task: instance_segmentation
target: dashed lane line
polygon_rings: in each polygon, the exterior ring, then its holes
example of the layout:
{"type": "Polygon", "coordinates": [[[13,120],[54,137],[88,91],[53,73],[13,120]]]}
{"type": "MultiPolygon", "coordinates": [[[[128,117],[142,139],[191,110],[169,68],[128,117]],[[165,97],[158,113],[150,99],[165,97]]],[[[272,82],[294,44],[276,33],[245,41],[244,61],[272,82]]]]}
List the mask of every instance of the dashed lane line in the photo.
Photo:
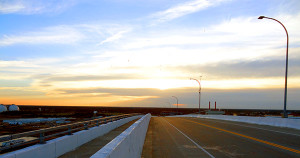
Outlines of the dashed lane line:
{"type": "Polygon", "coordinates": [[[162,119],[165,121],[174,128],[188,139],[200,149],[212,158],[216,158],[212,155],[202,147],[194,141],[181,131],[173,125],[167,121],[168,120],[162,119]]]}

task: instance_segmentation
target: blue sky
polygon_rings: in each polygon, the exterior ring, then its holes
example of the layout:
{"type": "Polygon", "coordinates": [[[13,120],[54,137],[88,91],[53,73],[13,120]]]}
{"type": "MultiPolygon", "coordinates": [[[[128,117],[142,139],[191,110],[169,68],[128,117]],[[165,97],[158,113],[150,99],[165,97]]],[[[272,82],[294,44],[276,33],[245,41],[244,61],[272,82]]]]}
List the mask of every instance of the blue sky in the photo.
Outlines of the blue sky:
{"type": "Polygon", "coordinates": [[[197,78],[202,77],[203,94],[202,103],[205,107],[212,98],[228,108],[263,108],[270,107],[281,110],[283,99],[284,68],[285,48],[285,33],[282,27],[274,21],[264,19],[258,21],[257,16],[263,15],[278,19],[287,27],[290,36],[289,73],[289,109],[300,109],[300,101],[295,96],[300,95],[300,64],[300,34],[298,30],[300,26],[300,2],[296,0],[214,0],[191,0],[187,1],[171,0],[154,0],[150,1],[134,0],[58,0],[0,0],[0,102],[5,104],[66,105],[123,106],[164,106],[165,102],[173,102],[172,95],[178,95],[185,107],[197,107],[197,83],[189,80],[190,77],[197,78]],[[274,93],[274,99],[270,99],[270,92],[274,93]],[[241,96],[239,100],[233,98],[237,95],[241,96]],[[257,96],[266,96],[256,100],[257,96]]]}

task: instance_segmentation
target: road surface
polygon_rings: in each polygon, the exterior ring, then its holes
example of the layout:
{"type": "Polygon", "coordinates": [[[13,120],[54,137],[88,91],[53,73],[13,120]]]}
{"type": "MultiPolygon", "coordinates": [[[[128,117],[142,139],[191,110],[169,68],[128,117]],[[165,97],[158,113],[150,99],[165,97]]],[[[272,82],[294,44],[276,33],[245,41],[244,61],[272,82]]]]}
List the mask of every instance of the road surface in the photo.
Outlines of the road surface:
{"type": "Polygon", "coordinates": [[[300,131],[292,129],[243,123],[219,120],[195,118],[163,117],[152,117],[149,126],[147,133],[143,150],[142,157],[146,158],[151,157],[157,158],[166,157],[178,158],[189,157],[205,157],[215,158],[237,157],[262,158],[270,157],[274,158],[281,157],[283,158],[300,157],[300,131]]]}

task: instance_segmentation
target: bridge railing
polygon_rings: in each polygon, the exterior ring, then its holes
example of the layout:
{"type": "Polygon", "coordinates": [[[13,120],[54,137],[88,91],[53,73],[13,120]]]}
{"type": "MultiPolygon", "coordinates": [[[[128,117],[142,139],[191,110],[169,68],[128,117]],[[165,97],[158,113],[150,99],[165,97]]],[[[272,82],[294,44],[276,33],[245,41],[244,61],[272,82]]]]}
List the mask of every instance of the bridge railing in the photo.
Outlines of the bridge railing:
{"type": "Polygon", "coordinates": [[[54,127],[47,128],[31,131],[5,136],[0,137],[0,142],[6,142],[1,144],[0,150],[1,154],[4,151],[23,146],[27,146],[39,143],[42,144],[46,143],[47,140],[50,140],[58,137],[59,136],[68,135],[72,135],[74,132],[82,130],[88,130],[89,128],[97,126],[125,118],[133,116],[140,115],[137,113],[133,113],[135,114],[126,114],[114,116],[100,118],[84,121],[62,125],[54,127]],[[35,137],[35,138],[28,141],[23,140],[22,137],[35,137]]]}

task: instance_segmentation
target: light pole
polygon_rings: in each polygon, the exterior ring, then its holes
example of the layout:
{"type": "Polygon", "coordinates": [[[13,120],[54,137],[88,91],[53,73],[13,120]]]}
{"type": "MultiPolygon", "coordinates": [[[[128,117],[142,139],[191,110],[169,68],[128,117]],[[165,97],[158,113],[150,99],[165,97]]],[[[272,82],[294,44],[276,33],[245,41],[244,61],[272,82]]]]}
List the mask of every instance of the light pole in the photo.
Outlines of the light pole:
{"type": "Polygon", "coordinates": [[[285,83],[284,98],[284,107],[283,116],[284,118],[288,118],[288,116],[286,110],[287,94],[287,83],[288,67],[288,47],[289,39],[287,30],[283,24],[279,21],[276,19],[263,16],[259,16],[261,17],[258,17],[258,19],[264,19],[264,18],[268,19],[273,20],[281,24],[283,27],[286,33],[287,39],[286,55],[286,62],[285,77],[285,83]]]}
{"type": "Polygon", "coordinates": [[[178,98],[175,96],[171,96],[174,97],[177,101],[177,114],[178,112],[178,98]]]}
{"type": "Polygon", "coordinates": [[[203,76],[200,76],[200,81],[196,79],[192,78],[190,78],[190,80],[194,80],[198,82],[199,84],[199,113],[200,115],[200,111],[201,97],[201,82],[200,84],[201,80],[201,77],[203,76]]]}

